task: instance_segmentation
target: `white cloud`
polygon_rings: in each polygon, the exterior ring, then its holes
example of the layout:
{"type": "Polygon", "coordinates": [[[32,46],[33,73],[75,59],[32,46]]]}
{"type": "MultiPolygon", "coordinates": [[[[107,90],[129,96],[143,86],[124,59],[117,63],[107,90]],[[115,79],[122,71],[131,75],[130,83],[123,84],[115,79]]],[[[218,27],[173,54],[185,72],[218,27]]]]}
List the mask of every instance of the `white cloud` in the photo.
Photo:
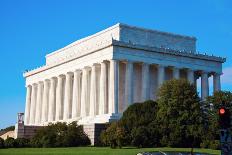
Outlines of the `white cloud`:
{"type": "Polygon", "coordinates": [[[223,70],[223,74],[221,78],[221,81],[222,85],[232,85],[232,66],[228,67],[224,69],[223,70]]]}

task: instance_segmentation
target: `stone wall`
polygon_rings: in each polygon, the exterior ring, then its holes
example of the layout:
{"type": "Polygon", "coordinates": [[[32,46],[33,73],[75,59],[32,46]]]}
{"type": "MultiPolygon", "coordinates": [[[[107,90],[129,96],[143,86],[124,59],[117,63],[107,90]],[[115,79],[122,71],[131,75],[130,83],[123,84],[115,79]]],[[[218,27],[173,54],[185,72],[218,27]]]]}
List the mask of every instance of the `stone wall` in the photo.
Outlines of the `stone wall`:
{"type": "MultiPolygon", "coordinates": [[[[27,126],[23,124],[16,124],[16,126],[15,131],[10,131],[8,135],[10,136],[8,137],[19,138],[25,138],[29,139],[33,137],[38,129],[42,127],[43,126],[27,126]]],[[[101,131],[102,131],[106,129],[106,124],[87,124],[82,126],[84,131],[87,135],[91,141],[91,145],[98,145],[100,141],[100,137],[101,131]]],[[[7,133],[3,135],[1,137],[3,136],[3,138],[6,137],[7,139],[7,133]]]]}
{"type": "Polygon", "coordinates": [[[41,126],[27,126],[23,124],[16,124],[15,129],[15,138],[25,138],[29,139],[33,137],[35,134],[37,130],[41,128],[41,126]]]}
{"type": "Polygon", "coordinates": [[[154,30],[146,29],[133,26],[126,25],[124,24],[120,24],[120,41],[141,45],[155,47],[167,48],[175,50],[191,52],[196,52],[196,38],[192,37],[175,34],[171,33],[154,30]]]}
{"type": "Polygon", "coordinates": [[[88,125],[83,125],[84,132],[86,133],[91,141],[91,145],[98,145],[100,142],[100,135],[102,131],[106,129],[106,124],[86,124],[88,125]]]}

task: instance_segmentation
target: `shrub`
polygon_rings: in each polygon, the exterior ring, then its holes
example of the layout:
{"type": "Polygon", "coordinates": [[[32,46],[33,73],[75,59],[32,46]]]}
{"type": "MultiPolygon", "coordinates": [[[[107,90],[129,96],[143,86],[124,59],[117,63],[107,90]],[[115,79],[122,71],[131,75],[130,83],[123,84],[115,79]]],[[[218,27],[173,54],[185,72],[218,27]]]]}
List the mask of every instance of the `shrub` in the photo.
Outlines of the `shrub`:
{"type": "Polygon", "coordinates": [[[65,147],[82,146],[89,145],[90,143],[90,141],[87,135],[84,133],[83,128],[82,126],[78,126],[76,122],[74,122],[68,125],[65,123],[61,123],[51,124],[42,128],[37,131],[35,135],[31,140],[31,142],[30,142],[33,147],[65,147]]]}
{"type": "Polygon", "coordinates": [[[203,140],[203,141],[200,145],[201,148],[207,148],[217,150],[215,149],[220,149],[220,141],[218,140],[203,140]]]}
{"type": "Polygon", "coordinates": [[[1,137],[0,139],[0,149],[3,148],[4,148],[4,141],[1,137]]]}
{"type": "Polygon", "coordinates": [[[16,139],[15,140],[15,147],[20,148],[27,147],[31,146],[29,144],[29,140],[24,138],[18,138],[16,139]]]}
{"type": "Polygon", "coordinates": [[[125,144],[126,136],[124,128],[119,125],[119,123],[115,122],[113,122],[106,130],[102,132],[100,136],[102,144],[106,146],[111,146],[109,147],[114,148],[119,147],[120,148],[125,144]]]}
{"type": "Polygon", "coordinates": [[[5,147],[8,148],[14,148],[16,146],[15,139],[11,137],[8,137],[4,142],[5,147]]]}

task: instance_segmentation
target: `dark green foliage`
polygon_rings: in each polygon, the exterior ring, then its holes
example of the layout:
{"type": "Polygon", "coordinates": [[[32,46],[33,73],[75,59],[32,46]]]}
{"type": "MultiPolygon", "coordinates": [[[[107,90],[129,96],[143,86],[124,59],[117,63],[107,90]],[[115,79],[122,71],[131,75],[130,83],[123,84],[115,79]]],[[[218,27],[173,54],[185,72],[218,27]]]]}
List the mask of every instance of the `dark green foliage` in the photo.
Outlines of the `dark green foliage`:
{"type": "Polygon", "coordinates": [[[200,106],[200,100],[194,85],[192,85],[186,80],[182,79],[180,80],[173,80],[167,81],[163,84],[159,90],[158,97],[158,101],[157,99],[159,109],[157,115],[157,119],[159,126],[159,130],[162,137],[160,141],[163,146],[180,147],[193,147],[191,146],[200,147],[201,137],[203,134],[204,129],[203,128],[203,112],[200,106]]]}
{"type": "Polygon", "coordinates": [[[230,112],[232,112],[232,93],[228,91],[218,91],[213,94],[213,96],[209,96],[206,101],[202,103],[203,105],[204,112],[205,128],[206,128],[204,134],[203,141],[204,142],[200,145],[205,148],[219,149],[219,138],[220,140],[219,133],[218,114],[218,110],[221,105],[225,106],[225,107],[230,109],[230,112]]]}
{"type": "Polygon", "coordinates": [[[19,138],[15,139],[15,147],[20,148],[27,147],[31,146],[29,144],[30,141],[28,139],[22,138],[19,138]]]}
{"type": "Polygon", "coordinates": [[[4,141],[1,137],[0,139],[0,149],[3,148],[4,148],[4,141]]]}
{"type": "Polygon", "coordinates": [[[112,148],[119,147],[127,145],[131,145],[139,147],[144,147],[155,146],[157,145],[158,137],[156,130],[154,127],[156,123],[154,122],[156,115],[157,107],[157,103],[153,101],[147,101],[143,103],[136,103],[132,105],[124,112],[122,117],[119,122],[115,122],[110,125],[106,130],[102,132],[101,136],[101,140],[104,145],[110,145],[112,148]]]}
{"type": "Polygon", "coordinates": [[[218,140],[202,140],[204,141],[200,144],[201,148],[207,148],[214,149],[215,150],[220,149],[220,141],[218,140]]]}
{"type": "Polygon", "coordinates": [[[75,123],[77,122],[74,122],[66,126],[66,123],[61,123],[51,124],[38,130],[36,134],[31,140],[31,145],[34,147],[67,147],[80,146],[89,145],[90,143],[90,141],[86,134],[84,132],[82,126],[79,126],[75,123]]]}
{"type": "Polygon", "coordinates": [[[76,122],[74,122],[70,124],[69,123],[66,134],[64,137],[64,138],[63,142],[64,146],[72,147],[74,146],[78,146],[83,145],[81,146],[90,145],[90,141],[88,137],[86,135],[83,130],[83,127],[82,126],[78,126],[77,127],[76,122]]]}
{"type": "Polygon", "coordinates": [[[138,147],[155,147],[160,146],[183,147],[201,147],[199,146],[205,147],[218,148],[218,141],[213,141],[209,142],[204,140],[204,136],[208,131],[205,127],[206,121],[204,121],[206,116],[200,105],[201,105],[200,100],[196,91],[195,86],[190,84],[187,80],[182,79],[180,80],[173,80],[167,81],[163,84],[159,90],[157,103],[153,101],[147,101],[143,103],[136,103],[132,105],[123,113],[123,117],[116,123],[111,124],[102,134],[101,139],[105,145],[113,145],[113,147],[118,145],[116,141],[117,137],[116,132],[117,127],[124,128],[126,137],[125,135],[124,145],[130,145],[138,147]]]}
{"type": "Polygon", "coordinates": [[[134,103],[133,105],[129,106],[127,110],[123,113],[123,117],[121,118],[120,123],[124,126],[125,126],[126,131],[130,131],[134,128],[136,128],[140,126],[146,126],[150,124],[156,117],[157,107],[157,103],[153,101],[149,100],[150,101],[146,101],[143,103],[134,103]]]}
{"type": "Polygon", "coordinates": [[[124,129],[123,127],[118,124],[120,123],[114,122],[112,123],[111,123],[109,127],[104,131],[101,133],[100,137],[103,144],[103,145],[108,146],[112,147],[110,148],[114,148],[118,147],[121,148],[125,143],[126,138],[126,134],[124,129]]]}
{"type": "Polygon", "coordinates": [[[1,129],[0,131],[13,131],[15,128],[15,126],[10,126],[4,129],[1,129]]]}
{"type": "Polygon", "coordinates": [[[14,148],[16,145],[14,138],[10,137],[8,137],[4,142],[4,146],[7,148],[14,148]]]}

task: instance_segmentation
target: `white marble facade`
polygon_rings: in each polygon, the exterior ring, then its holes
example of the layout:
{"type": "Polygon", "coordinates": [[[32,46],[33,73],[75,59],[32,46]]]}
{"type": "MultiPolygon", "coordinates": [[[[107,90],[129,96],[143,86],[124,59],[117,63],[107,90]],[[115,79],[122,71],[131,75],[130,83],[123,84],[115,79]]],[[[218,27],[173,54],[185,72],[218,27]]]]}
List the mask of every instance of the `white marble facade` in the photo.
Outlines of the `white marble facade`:
{"type": "Polygon", "coordinates": [[[225,61],[225,58],[196,53],[196,38],[152,30],[135,27],[123,24],[117,24],[109,28],[86,38],[77,41],[69,45],[46,56],[46,65],[41,67],[24,73],[26,80],[27,96],[26,94],[25,125],[45,125],[51,122],[65,122],[78,121],[79,124],[98,123],[104,123],[119,118],[123,111],[131,104],[137,102],[141,102],[150,99],[156,99],[156,94],[159,87],[165,80],[184,78],[189,80],[192,84],[196,84],[196,79],[201,78],[201,96],[204,100],[209,94],[209,77],[213,75],[213,85],[214,91],[220,90],[220,77],[222,73],[222,65],[225,61]]]}

